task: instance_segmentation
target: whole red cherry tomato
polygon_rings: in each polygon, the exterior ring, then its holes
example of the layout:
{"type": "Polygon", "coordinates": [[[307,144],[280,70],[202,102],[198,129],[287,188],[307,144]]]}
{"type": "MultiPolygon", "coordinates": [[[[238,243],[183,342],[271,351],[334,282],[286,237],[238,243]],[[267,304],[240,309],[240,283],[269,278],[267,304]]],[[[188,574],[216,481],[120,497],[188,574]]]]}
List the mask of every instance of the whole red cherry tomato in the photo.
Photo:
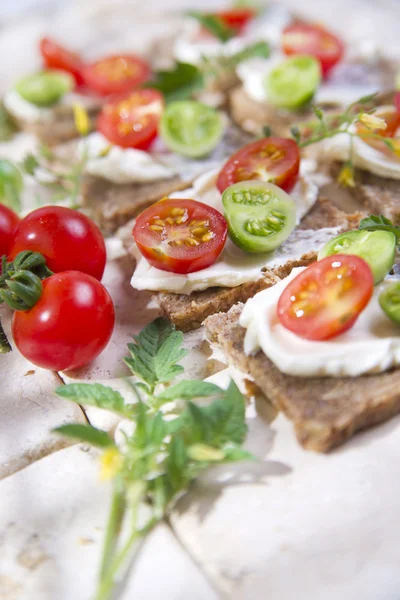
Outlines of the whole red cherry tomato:
{"type": "Polygon", "coordinates": [[[96,358],[106,346],[111,336],[115,320],[114,306],[109,294],[102,284],[92,276],[76,271],[67,271],[53,275],[42,282],[43,286],[42,296],[34,307],[27,311],[16,311],[13,316],[12,331],[14,341],[21,354],[34,364],[43,368],[59,371],[81,367],[96,358]]]}
{"type": "Polygon", "coordinates": [[[19,252],[29,250],[41,253],[46,259],[49,269],[56,273],[72,269],[86,273],[100,280],[104,271],[106,260],[106,251],[103,237],[97,225],[80,212],[69,208],[57,206],[47,206],[38,209],[27,215],[20,223],[14,234],[14,241],[9,252],[10,260],[14,259],[19,252]]]}
{"type": "Polygon", "coordinates": [[[16,228],[20,220],[19,216],[11,209],[4,205],[0,203],[0,257],[8,254],[13,243],[13,236],[16,228]]]}

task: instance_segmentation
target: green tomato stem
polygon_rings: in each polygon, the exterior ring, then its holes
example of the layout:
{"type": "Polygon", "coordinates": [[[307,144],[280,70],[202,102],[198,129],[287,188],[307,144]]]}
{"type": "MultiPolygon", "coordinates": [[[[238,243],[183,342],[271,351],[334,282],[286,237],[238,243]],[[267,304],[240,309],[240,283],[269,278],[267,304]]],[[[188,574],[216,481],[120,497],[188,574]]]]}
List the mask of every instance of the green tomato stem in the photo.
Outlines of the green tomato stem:
{"type": "Polygon", "coordinates": [[[126,503],[125,498],[125,492],[121,478],[117,477],[115,481],[111,506],[106,532],[106,536],[104,541],[102,558],[100,572],[101,577],[104,577],[111,562],[113,554],[115,550],[118,536],[120,532],[125,512],[126,503]]]}
{"type": "Polygon", "coordinates": [[[43,287],[40,278],[30,271],[24,270],[20,270],[13,274],[10,278],[5,280],[6,289],[0,289],[0,295],[3,301],[11,308],[18,311],[25,311],[30,309],[37,304],[42,294],[43,287]]]}
{"type": "Polygon", "coordinates": [[[0,321],[0,354],[5,354],[11,351],[12,349],[2,325],[1,320],[0,321]]]}

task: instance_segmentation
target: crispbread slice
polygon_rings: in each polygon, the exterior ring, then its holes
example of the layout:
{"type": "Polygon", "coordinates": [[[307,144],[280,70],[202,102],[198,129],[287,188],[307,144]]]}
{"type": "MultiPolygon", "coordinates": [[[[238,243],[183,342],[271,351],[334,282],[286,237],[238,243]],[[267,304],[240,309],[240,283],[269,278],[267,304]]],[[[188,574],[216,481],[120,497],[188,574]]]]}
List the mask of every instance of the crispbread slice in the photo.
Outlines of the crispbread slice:
{"type": "Polygon", "coordinates": [[[245,330],[238,324],[243,305],[236,305],[227,313],[210,316],[205,322],[206,331],[209,339],[221,348],[229,362],[251,377],[266,397],[277,409],[282,410],[293,423],[298,441],[306,449],[321,452],[326,452],[343,443],[358,431],[385,421],[400,411],[400,369],[394,370],[383,374],[367,375],[355,378],[305,378],[289,376],[281,373],[261,351],[254,356],[245,356],[243,349],[245,330]]]}
{"type": "MultiPolygon", "coordinates": [[[[311,252],[274,269],[267,269],[261,279],[255,282],[249,282],[233,288],[212,288],[188,295],[160,292],[154,296],[165,316],[175,324],[177,328],[183,331],[189,331],[200,326],[206,317],[217,312],[226,311],[237,302],[243,302],[263,289],[267,288],[276,283],[278,277],[284,277],[294,268],[300,266],[306,266],[316,259],[316,252],[311,252]]],[[[316,204],[310,212],[303,220],[298,228],[305,229],[319,229],[323,227],[339,227],[345,230],[353,228],[358,222],[358,215],[347,215],[338,209],[327,199],[319,198],[316,204]]]]}
{"type": "Polygon", "coordinates": [[[137,215],[148,206],[173,192],[185,189],[190,185],[190,181],[184,181],[178,176],[163,180],[144,183],[118,185],[101,178],[86,174],[82,179],[81,190],[82,206],[88,209],[92,217],[106,235],[111,234],[118,228],[137,215]]]}
{"type": "MultiPolygon", "coordinates": [[[[389,179],[377,176],[360,169],[355,169],[355,187],[348,190],[365,210],[368,214],[383,215],[393,221],[396,225],[400,225],[400,180],[389,179]]],[[[336,162],[331,164],[329,171],[332,178],[336,180],[342,166],[341,163],[336,162]]]]}

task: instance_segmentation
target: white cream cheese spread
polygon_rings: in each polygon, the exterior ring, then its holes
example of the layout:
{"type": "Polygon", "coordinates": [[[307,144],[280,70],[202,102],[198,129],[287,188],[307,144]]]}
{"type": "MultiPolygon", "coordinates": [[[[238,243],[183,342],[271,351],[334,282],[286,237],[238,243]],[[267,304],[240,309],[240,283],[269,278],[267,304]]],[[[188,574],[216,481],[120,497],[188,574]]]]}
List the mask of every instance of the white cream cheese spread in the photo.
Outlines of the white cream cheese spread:
{"type": "Polygon", "coordinates": [[[337,377],[353,377],[368,373],[378,373],[400,364],[400,328],[387,317],[380,307],[378,301],[379,294],[390,281],[385,281],[375,288],[372,298],[351,329],[340,335],[325,341],[312,341],[301,338],[285,328],[278,319],[276,310],[279,298],[285,288],[304,268],[295,268],[289,276],[274,286],[260,292],[246,302],[240,318],[240,325],[246,329],[244,348],[246,355],[256,354],[260,349],[275,365],[282,373],[302,377],[318,377],[322,376],[337,377]]]}
{"type": "MultiPolygon", "coordinates": [[[[221,254],[215,263],[209,267],[196,272],[185,275],[181,275],[157,269],[149,264],[136,247],[132,248],[138,262],[130,283],[133,287],[140,290],[163,291],[186,294],[207,289],[214,286],[225,287],[235,287],[246,282],[256,281],[263,276],[263,269],[281,266],[290,260],[296,259],[309,252],[317,250],[327,241],[338,233],[338,228],[327,228],[318,230],[301,230],[295,229],[286,241],[276,251],[266,254],[248,254],[233,244],[229,237],[221,254]]],[[[211,206],[223,213],[223,208],[220,194],[215,185],[219,168],[201,176],[195,182],[193,188],[172,194],[171,197],[193,198],[211,206]]],[[[304,162],[303,173],[290,195],[297,204],[297,216],[299,221],[315,203],[318,193],[318,188],[305,173],[308,162],[304,162]]]]}

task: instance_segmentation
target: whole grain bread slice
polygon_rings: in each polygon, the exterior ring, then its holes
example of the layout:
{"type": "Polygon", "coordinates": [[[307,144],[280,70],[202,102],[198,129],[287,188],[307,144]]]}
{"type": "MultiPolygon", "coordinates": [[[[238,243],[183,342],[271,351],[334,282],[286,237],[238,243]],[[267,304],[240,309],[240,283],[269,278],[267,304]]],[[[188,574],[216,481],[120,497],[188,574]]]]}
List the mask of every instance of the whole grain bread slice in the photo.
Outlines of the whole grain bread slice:
{"type": "MultiPolygon", "coordinates": [[[[360,169],[355,169],[355,187],[349,188],[350,193],[360,204],[362,208],[367,214],[383,215],[393,221],[394,224],[400,225],[400,180],[391,179],[380,177],[360,169]]],[[[329,167],[329,174],[335,181],[342,167],[342,163],[334,162],[329,167]]]]}
{"type": "Polygon", "coordinates": [[[297,439],[304,448],[320,452],[326,452],[340,445],[350,438],[358,431],[380,423],[400,412],[400,369],[377,375],[367,375],[355,378],[305,378],[289,376],[281,373],[269,359],[260,351],[254,356],[245,356],[243,349],[245,330],[238,324],[243,305],[236,305],[229,312],[210,316],[205,322],[207,337],[223,351],[228,361],[253,379],[258,387],[275,408],[282,411],[293,422],[297,439]]]}
{"type": "MultiPolygon", "coordinates": [[[[163,292],[158,293],[154,296],[165,316],[174,323],[177,328],[183,331],[188,331],[198,328],[207,317],[218,312],[225,312],[235,304],[239,302],[244,302],[258,292],[275,284],[278,278],[288,275],[293,268],[300,266],[306,266],[316,259],[316,252],[310,252],[274,269],[266,269],[262,278],[254,282],[245,283],[239,286],[231,288],[220,288],[216,287],[186,295],[163,292]]],[[[299,225],[299,229],[320,229],[324,227],[340,227],[343,231],[358,226],[359,214],[348,215],[338,209],[328,200],[319,198],[314,207],[299,225]]]]}

